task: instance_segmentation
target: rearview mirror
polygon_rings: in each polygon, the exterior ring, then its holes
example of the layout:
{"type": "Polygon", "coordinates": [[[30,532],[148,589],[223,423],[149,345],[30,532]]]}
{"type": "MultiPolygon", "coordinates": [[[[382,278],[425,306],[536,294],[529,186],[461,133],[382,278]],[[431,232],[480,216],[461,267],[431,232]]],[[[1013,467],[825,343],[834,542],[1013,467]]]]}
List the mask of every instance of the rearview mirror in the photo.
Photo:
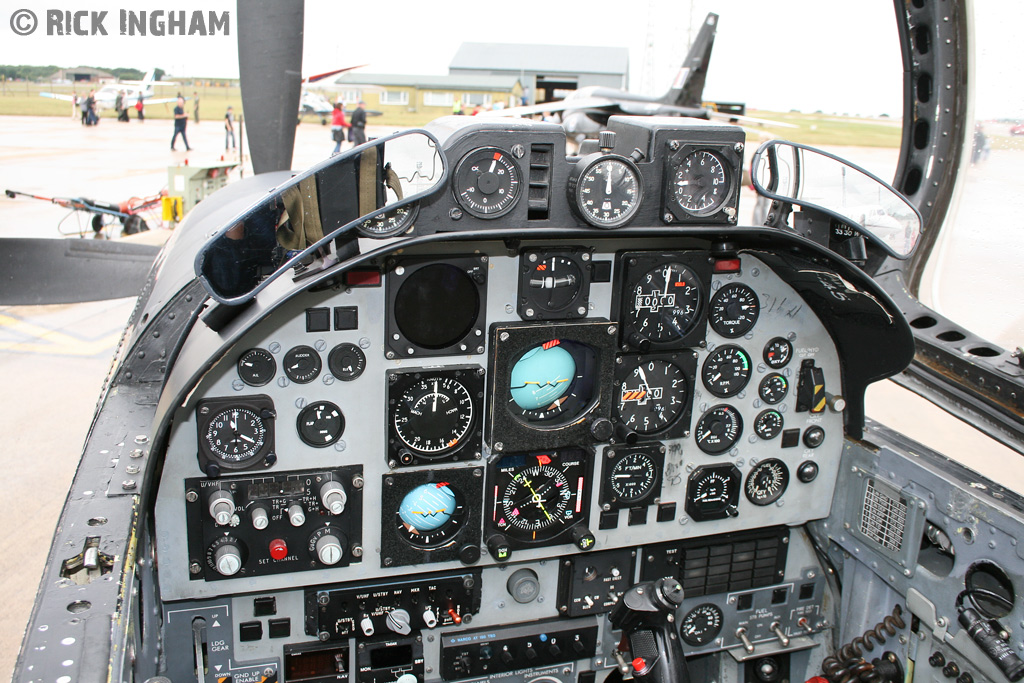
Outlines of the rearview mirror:
{"type": "Polygon", "coordinates": [[[790,142],[774,140],[762,145],[753,156],[751,176],[755,189],[766,198],[821,211],[839,220],[868,237],[890,255],[903,260],[913,252],[922,231],[922,220],[919,212],[907,199],[888,184],[858,166],[821,150],[790,142]]]}
{"type": "Polygon", "coordinates": [[[443,185],[447,175],[447,165],[434,136],[425,130],[412,130],[376,140],[334,157],[281,185],[218,232],[196,255],[195,272],[213,298],[221,303],[240,304],[252,298],[282,272],[293,266],[303,266],[319,259],[328,261],[333,253],[333,240],[354,229],[362,236],[381,238],[405,232],[413,227],[416,202],[443,185]]]}

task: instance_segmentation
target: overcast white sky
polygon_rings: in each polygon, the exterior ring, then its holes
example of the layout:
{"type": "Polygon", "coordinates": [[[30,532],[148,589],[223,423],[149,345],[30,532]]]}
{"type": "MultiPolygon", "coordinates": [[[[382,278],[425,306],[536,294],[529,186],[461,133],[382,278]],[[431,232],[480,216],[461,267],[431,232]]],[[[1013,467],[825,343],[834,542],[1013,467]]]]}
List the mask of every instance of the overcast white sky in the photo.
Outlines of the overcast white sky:
{"type": "MultiPolygon", "coordinates": [[[[901,113],[901,74],[892,0],[774,0],[589,0],[585,3],[539,0],[475,3],[421,0],[395,0],[378,4],[324,0],[306,0],[303,72],[310,74],[364,62],[368,73],[446,74],[448,64],[461,42],[548,43],[625,47],[630,50],[631,90],[665,90],[687,48],[690,24],[699,25],[708,11],[720,13],[720,22],[705,94],[710,99],[747,102],[748,107],[783,111],[793,109],[869,115],[901,113]]],[[[232,35],[211,37],[118,36],[118,10],[167,10],[168,3],[151,0],[76,0],[77,4],[43,3],[36,0],[0,0],[0,63],[150,67],[158,66],[175,75],[238,76],[234,0],[183,0],[170,6],[190,13],[195,10],[231,11],[232,35]],[[12,34],[10,15],[25,6],[43,18],[48,5],[68,10],[107,10],[107,36],[47,36],[42,27],[29,37],[12,34]]],[[[979,69],[979,83],[995,95],[978,101],[979,116],[1021,116],[1024,93],[1009,76],[1021,63],[1018,33],[1023,22],[1007,18],[1006,12],[1022,15],[1020,0],[982,0],[977,11],[984,69],[979,69]],[[1006,52],[1016,53],[1016,58],[998,59],[1006,52]]]]}

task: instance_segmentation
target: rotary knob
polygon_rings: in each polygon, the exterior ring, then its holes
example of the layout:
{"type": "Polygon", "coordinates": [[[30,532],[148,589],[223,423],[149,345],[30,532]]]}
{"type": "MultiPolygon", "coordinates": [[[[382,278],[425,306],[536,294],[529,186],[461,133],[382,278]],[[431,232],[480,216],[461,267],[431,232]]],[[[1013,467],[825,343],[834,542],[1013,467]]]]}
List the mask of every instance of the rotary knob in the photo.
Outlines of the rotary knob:
{"type": "Polygon", "coordinates": [[[224,576],[232,576],[240,570],[242,566],[242,557],[240,548],[236,545],[232,543],[226,543],[217,548],[214,554],[214,561],[215,567],[218,573],[224,576]]]}
{"type": "Polygon", "coordinates": [[[324,506],[333,515],[340,515],[345,509],[347,501],[347,495],[342,485],[336,481],[327,481],[320,489],[320,497],[324,506]]]}
{"type": "Polygon", "coordinates": [[[508,592],[516,602],[523,604],[529,603],[536,599],[540,592],[539,580],[536,572],[528,568],[522,568],[515,571],[508,579],[506,586],[508,592]]]}
{"type": "Polygon", "coordinates": [[[222,490],[218,490],[211,495],[209,499],[209,512],[218,525],[224,526],[229,524],[233,516],[235,507],[232,495],[228,491],[222,490]]]}
{"type": "Polygon", "coordinates": [[[401,635],[408,635],[411,631],[411,618],[409,613],[404,609],[395,609],[388,612],[386,619],[386,625],[388,629],[401,635]]]}
{"type": "Polygon", "coordinates": [[[303,525],[306,519],[303,507],[299,503],[294,503],[288,507],[287,512],[290,524],[295,527],[299,527],[303,525]]]}
{"type": "Polygon", "coordinates": [[[266,509],[262,507],[257,507],[252,509],[250,514],[253,527],[258,530],[264,530],[269,524],[269,517],[266,509]]]}
{"type": "Polygon", "coordinates": [[[329,565],[337,564],[343,557],[343,549],[340,540],[333,534],[328,533],[318,539],[315,546],[318,559],[324,564],[329,565]]]}

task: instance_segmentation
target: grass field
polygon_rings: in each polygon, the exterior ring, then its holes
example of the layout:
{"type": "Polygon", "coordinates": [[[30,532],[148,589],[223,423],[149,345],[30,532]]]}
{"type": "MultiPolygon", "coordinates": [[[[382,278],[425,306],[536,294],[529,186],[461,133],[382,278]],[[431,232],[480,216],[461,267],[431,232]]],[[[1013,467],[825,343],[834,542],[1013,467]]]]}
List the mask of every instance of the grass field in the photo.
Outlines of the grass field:
{"type": "Polygon", "coordinates": [[[797,126],[797,128],[764,128],[775,137],[819,147],[844,146],[879,147],[898,147],[901,139],[901,121],[897,119],[863,119],[825,114],[804,114],[796,112],[784,113],[751,110],[747,113],[752,117],[776,121],[797,126]]]}
{"type": "MultiPolygon", "coordinates": [[[[783,113],[751,110],[749,116],[791,124],[798,128],[766,127],[761,129],[766,135],[817,146],[899,147],[901,131],[899,119],[862,119],[824,114],[783,113]]],[[[39,93],[45,91],[70,95],[73,89],[71,85],[55,86],[23,82],[8,82],[0,85],[0,115],[71,116],[71,104],[64,101],[40,97],[39,93]]],[[[179,90],[189,98],[195,89],[200,99],[200,114],[202,119],[222,119],[228,105],[233,106],[236,116],[243,114],[240,87],[181,86],[157,86],[155,98],[167,98],[176,96],[179,90]]],[[[146,105],[145,114],[147,118],[171,119],[174,103],[146,105]]],[[[110,110],[100,113],[105,118],[114,118],[114,113],[110,110]]],[[[382,116],[376,123],[389,124],[382,116]]],[[[307,122],[315,124],[316,118],[307,117],[307,122]]],[[[186,110],[191,114],[193,105],[189,102],[186,110]]],[[[420,121],[410,125],[422,125],[427,121],[420,121]]],[[[130,117],[136,117],[133,110],[130,117]]]]}
{"type": "MultiPolygon", "coordinates": [[[[6,82],[0,85],[0,115],[71,116],[72,104],[68,102],[39,96],[39,92],[50,92],[69,95],[76,89],[80,96],[88,94],[88,88],[75,88],[69,85],[54,86],[23,82],[6,82]]],[[[228,105],[233,106],[236,117],[242,112],[240,88],[220,87],[157,86],[154,98],[174,98],[180,90],[185,97],[191,97],[193,91],[198,92],[200,100],[200,117],[206,119],[222,119],[228,105]]],[[[145,105],[144,113],[147,119],[172,119],[174,103],[145,105]]],[[[117,115],[111,110],[100,111],[101,118],[114,119],[117,115]]],[[[191,116],[193,103],[189,102],[185,107],[191,116]]],[[[129,113],[134,120],[136,115],[133,108],[129,113]]]]}

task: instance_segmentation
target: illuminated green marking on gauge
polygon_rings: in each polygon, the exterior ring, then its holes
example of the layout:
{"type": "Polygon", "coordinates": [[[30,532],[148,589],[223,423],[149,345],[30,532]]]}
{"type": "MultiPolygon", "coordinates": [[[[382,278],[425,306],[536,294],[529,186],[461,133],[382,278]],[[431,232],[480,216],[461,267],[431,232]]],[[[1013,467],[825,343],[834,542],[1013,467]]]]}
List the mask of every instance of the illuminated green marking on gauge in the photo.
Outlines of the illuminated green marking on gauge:
{"type": "Polygon", "coordinates": [[[725,345],[717,348],[705,361],[702,371],[702,379],[709,392],[719,397],[729,397],[740,393],[749,381],[751,369],[751,363],[749,355],[741,347],[733,345],[725,345]]]}

